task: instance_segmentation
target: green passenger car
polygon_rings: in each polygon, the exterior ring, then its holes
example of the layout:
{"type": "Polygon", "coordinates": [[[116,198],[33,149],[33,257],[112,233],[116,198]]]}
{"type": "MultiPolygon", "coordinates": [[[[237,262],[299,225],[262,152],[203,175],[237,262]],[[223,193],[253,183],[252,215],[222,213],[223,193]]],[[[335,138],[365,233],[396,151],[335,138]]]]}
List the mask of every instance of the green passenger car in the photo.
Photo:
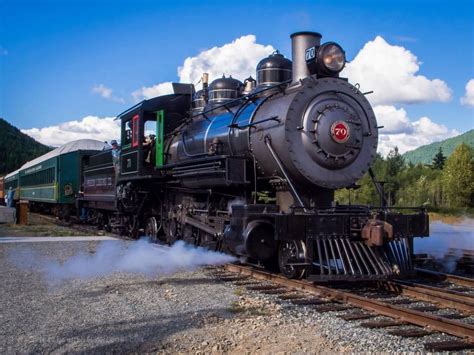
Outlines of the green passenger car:
{"type": "Polygon", "coordinates": [[[84,158],[100,151],[104,148],[104,143],[96,140],[86,139],[68,143],[44,155],[29,162],[22,166],[19,173],[20,199],[32,202],[59,204],[75,204],[75,198],[81,187],[81,177],[83,162],[84,158]]]}

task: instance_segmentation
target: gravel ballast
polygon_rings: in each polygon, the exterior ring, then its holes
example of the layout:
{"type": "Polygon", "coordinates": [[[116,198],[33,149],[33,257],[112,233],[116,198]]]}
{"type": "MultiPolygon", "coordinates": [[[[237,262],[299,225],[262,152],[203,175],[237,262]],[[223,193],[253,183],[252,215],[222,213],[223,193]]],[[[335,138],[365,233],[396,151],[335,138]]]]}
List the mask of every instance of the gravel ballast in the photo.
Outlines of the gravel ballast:
{"type": "Polygon", "coordinates": [[[213,353],[271,353],[282,352],[301,353],[327,351],[422,351],[424,342],[450,339],[445,335],[435,334],[419,339],[409,339],[387,335],[384,330],[368,330],[357,325],[361,322],[347,322],[335,316],[344,312],[316,313],[311,306],[296,306],[273,295],[265,295],[230,282],[218,282],[209,268],[148,277],[137,274],[118,273],[87,280],[72,279],[59,284],[50,284],[40,266],[27,260],[18,260],[20,255],[43,255],[49,259],[62,262],[79,252],[94,253],[99,243],[134,243],[119,241],[58,241],[51,242],[7,243],[0,245],[0,353],[54,353],[75,352],[100,353],[106,352],[213,353]]]}

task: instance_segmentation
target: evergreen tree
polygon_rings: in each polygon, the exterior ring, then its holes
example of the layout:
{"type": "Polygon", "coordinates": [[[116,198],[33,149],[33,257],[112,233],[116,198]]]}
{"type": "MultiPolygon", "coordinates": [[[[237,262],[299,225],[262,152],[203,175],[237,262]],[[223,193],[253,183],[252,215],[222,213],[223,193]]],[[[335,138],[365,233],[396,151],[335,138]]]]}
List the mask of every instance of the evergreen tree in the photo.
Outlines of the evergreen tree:
{"type": "Polygon", "coordinates": [[[443,153],[442,147],[440,145],[438,152],[434,157],[432,161],[432,167],[435,169],[442,170],[444,166],[446,159],[446,158],[443,153]]]}
{"type": "Polygon", "coordinates": [[[445,167],[443,170],[443,182],[444,196],[447,207],[462,207],[473,206],[474,186],[474,169],[473,150],[466,144],[460,144],[454,151],[451,156],[447,159],[445,167]]]}
{"type": "Polygon", "coordinates": [[[0,117],[0,176],[11,172],[17,169],[27,162],[50,151],[51,148],[41,144],[19,130],[0,117]]]}
{"type": "Polygon", "coordinates": [[[392,205],[396,204],[396,194],[400,187],[400,183],[398,175],[404,169],[405,163],[403,156],[399,152],[398,147],[396,147],[389,152],[385,161],[385,165],[384,169],[383,180],[386,182],[385,187],[385,192],[388,204],[388,205],[392,205]]]}

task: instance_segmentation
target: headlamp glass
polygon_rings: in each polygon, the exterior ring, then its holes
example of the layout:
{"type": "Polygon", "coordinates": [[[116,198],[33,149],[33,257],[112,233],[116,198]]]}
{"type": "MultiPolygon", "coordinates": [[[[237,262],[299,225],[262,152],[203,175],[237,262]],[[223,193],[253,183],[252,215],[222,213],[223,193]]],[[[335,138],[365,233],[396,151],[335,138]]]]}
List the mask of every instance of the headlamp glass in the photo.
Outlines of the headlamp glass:
{"type": "Polygon", "coordinates": [[[319,50],[320,52],[320,62],[324,68],[331,72],[336,73],[340,72],[344,67],[346,61],[345,58],[345,54],[341,47],[338,44],[330,42],[322,45],[319,50]]]}

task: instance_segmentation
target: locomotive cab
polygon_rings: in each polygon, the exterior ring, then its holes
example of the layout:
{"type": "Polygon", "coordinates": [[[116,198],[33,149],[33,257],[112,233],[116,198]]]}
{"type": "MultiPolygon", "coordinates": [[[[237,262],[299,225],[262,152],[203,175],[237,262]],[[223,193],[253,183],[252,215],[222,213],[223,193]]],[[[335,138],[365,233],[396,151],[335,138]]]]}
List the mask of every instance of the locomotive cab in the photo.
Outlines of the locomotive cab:
{"type": "Polygon", "coordinates": [[[157,97],[149,100],[145,100],[134,106],[121,114],[116,118],[121,120],[121,140],[120,171],[118,182],[146,176],[155,177],[160,177],[161,173],[156,168],[162,167],[164,160],[164,140],[166,136],[184,122],[188,116],[188,112],[191,106],[192,89],[188,85],[189,93],[179,93],[157,97]]]}

